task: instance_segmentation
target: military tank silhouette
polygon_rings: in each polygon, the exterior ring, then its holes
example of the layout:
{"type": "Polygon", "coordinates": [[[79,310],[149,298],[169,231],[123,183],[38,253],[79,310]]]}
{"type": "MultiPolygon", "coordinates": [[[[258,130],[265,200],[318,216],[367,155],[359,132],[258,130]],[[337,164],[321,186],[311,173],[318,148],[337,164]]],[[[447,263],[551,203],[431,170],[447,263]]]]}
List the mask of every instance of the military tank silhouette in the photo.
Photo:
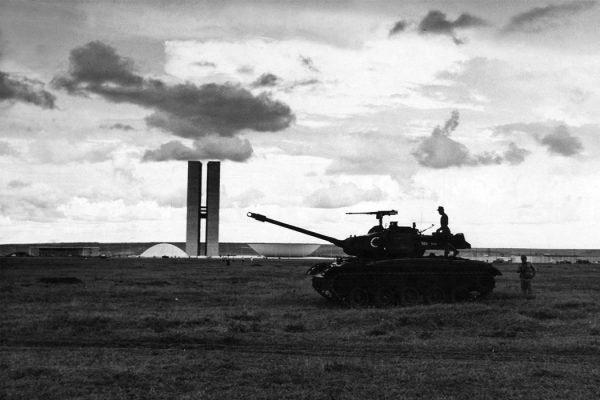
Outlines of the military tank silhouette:
{"type": "Polygon", "coordinates": [[[398,225],[392,221],[386,229],[383,225],[383,217],[397,214],[396,210],[350,213],[375,215],[379,223],[370,229],[366,235],[351,236],[342,240],[272,219],[260,214],[248,212],[247,216],[259,221],[273,224],[327,241],[343,249],[345,253],[352,257],[338,259],[330,263],[319,263],[311,267],[306,273],[312,277],[312,286],[321,295],[327,299],[359,307],[375,306],[412,305],[420,303],[457,302],[481,298],[492,292],[495,285],[495,276],[502,275],[500,271],[488,263],[456,257],[437,256],[432,253],[424,257],[426,250],[444,250],[449,242],[457,249],[467,249],[472,247],[461,232],[453,235],[424,234],[425,230],[419,231],[414,223],[412,227],[398,225]]]}

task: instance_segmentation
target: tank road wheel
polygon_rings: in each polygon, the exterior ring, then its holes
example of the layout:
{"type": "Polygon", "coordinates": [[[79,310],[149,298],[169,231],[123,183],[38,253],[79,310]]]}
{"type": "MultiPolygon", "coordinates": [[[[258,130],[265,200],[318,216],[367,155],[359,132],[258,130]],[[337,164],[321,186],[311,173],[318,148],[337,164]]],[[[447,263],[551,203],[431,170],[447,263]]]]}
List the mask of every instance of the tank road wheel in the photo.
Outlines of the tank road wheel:
{"type": "Polygon", "coordinates": [[[495,280],[492,278],[488,276],[483,276],[478,279],[479,298],[482,298],[488,295],[493,291],[495,284],[495,280]]]}
{"type": "Polygon", "coordinates": [[[361,287],[354,287],[350,292],[347,297],[347,301],[350,306],[355,307],[366,307],[370,304],[370,299],[369,292],[365,289],[361,287]]]}
{"type": "Polygon", "coordinates": [[[452,289],[450,294],[450,298],[452,302],[464,302],[468,300],[470,296],[470,293],[467,287],[462,285],[456,287],[452,289]]]}
{"type": "Polygon", "coordinates": [[[318,288],[320,289],[316,289],[316,290],[321,296],[330,301],[332,301],[334,297],[333,293],[329,290],[328,289],[318,288]]]}
{"type": "Polygon", "coordinates": [[[401,304],[405,306],[413,306],[419,304],[421,300],[421,296],[419,292],[416,288],[412,287],[407,287],[402,290],[401,295],[401,304]]]}
{"type": "Polygon", "coordinates": [[[445,301],[446,297],[444,290],[441,287],[437,286],[431,286],[426,290],[425,295],[425,300],[428,304],[441,303],[445,301]]]}
{"type": "Polygon", "coordinates": [[[391,288],[387,287],[380,287],[375,291],[374,298],[374,302],[377,307],[381,307],[383,308],[392,306],[396,304],[396,297],[394,292],[391,288]]]}
{"type": "Polygon", "coordinates": [[[328,300],[333,300],[334,296],[334,295],[329,285],[325,283],[322,279],[319,279],[313,278],[312,283],[313,289],[322,296],[328,300]]]}

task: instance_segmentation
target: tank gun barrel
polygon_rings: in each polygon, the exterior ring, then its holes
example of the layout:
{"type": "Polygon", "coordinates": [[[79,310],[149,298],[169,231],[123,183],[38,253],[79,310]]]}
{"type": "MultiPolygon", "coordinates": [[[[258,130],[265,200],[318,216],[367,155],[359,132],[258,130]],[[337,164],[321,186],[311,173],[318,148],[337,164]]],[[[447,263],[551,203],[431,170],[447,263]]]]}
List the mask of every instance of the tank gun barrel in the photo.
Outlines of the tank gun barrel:
{"type": "Polygon", "coordinates": [[[292,225],[276,220],[267,217],[261,214],[253,213],[248,211],[247,216],[261,222],[267,222],[276,225],[305,234],[309,236],[315,237],[329,242],[339,247],[343,248],[344,241],[328,236],[315,232],[292,225]]]}

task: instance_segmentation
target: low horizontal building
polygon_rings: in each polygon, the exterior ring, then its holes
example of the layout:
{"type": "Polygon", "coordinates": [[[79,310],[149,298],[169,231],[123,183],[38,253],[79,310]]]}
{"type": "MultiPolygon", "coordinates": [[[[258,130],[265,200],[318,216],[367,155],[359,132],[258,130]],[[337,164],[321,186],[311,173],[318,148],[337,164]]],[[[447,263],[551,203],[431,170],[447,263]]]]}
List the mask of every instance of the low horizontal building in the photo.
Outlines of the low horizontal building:
{"type": "Polygon", "coordinates": [[[96,257],[100,255],[100,247],[78,246],[47,246],[41,247],[33,246],[29,248],[29,253],[31,256],[48,257],[96,257]]]}

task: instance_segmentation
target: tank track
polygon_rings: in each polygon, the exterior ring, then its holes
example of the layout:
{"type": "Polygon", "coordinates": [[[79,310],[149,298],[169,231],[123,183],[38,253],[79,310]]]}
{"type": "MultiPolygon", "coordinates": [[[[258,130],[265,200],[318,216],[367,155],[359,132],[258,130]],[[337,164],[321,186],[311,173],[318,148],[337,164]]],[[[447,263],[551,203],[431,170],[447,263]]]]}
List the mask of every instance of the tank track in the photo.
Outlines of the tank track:
{"type": "Polygon", "coordinates": [[[433,266],[422,258],[414,262],[410,260],[387,260],[381,263],[383,267],[378,268],[377,263],[354,261],[332,265],[317,264],[308,272],[312,277],[313,288],[324,298],[354,307],[380,307],[407,306],[447,302],[462,302],[480,299],[492,292],[495,286],[494,275],[500,275],[499,271],[484,263],[460,259],[448,259],[436,260],[433,266]]]}

